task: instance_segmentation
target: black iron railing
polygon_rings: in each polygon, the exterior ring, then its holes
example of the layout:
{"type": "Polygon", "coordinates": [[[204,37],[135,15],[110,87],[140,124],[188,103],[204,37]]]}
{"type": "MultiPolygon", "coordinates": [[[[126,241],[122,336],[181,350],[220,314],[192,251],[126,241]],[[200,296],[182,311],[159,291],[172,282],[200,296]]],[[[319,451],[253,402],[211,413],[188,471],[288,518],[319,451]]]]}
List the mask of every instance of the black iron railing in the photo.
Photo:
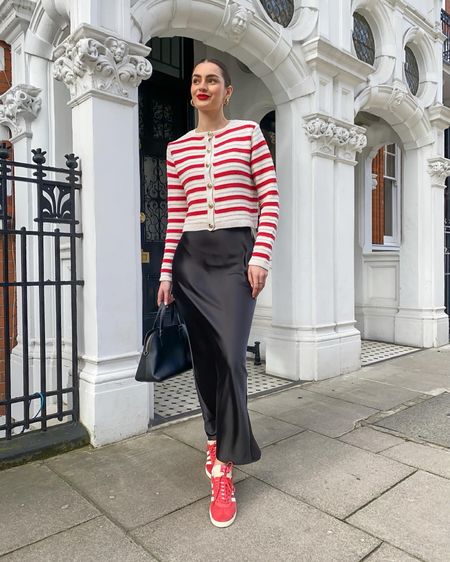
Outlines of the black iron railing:
{"type": "Polygon", "coordinates": [[[443,59],[445,63],[450,63],[450,14],[445,11],[442,8],[441,13],[442,31],[446,38],[443,45],[443,59]]]}
{"type": "Polygon", "coordinates": [[[83,284],[77,277],[77,239],[81,238],[76,217],[77,193],[81,186],[77,158],[72,154],[66,155],[66,169],[46,166],[45,152],[40,149],[33,150],[33,164],[8,160],[8,148],[0,148],[0,258],[2,262],[0,278],[0,379],[3,383],[0,387],[0,436],[9,439],[31,428],[45,430],[50,420],[79,421],[77,325],[77,287],[83,284]],[[24,200],[28,207],[21,225],[12,212],[11,196],[12,189],[22,204],[19,214],[24,215],[24,200]],[[62,271],[63,259],[67,265],[62,271]],[[12,354],[16,351],[13,366],[12,354]],[[31,208],[35,210],[30,219],[31,208]]]}

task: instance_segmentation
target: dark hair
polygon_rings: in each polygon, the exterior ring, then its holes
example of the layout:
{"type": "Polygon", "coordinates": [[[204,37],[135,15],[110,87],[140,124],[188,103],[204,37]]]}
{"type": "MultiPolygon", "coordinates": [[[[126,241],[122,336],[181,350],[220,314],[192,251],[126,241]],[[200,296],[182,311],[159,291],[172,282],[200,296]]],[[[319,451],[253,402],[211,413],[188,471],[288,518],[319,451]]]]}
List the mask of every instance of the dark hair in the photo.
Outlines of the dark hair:
{"type": "Polygon", "coordinates": [[[223,78],[225,83],[225,87],[227,87],[231,85],[231,79],[227,66],[221,61],[217,59],[205,58],[200,60],[194,65],[194,69],[200,64],[205,62],[209,62],[214,64],[218,66],[221,70],[223,78]]]}

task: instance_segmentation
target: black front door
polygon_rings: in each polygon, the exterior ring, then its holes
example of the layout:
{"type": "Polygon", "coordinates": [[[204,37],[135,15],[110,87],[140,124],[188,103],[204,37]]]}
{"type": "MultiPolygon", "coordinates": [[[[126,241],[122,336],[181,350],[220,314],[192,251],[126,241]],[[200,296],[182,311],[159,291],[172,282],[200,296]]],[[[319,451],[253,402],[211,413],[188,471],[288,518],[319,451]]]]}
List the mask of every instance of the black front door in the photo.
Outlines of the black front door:
{"type": "Polygon", "coordinates": [[[139,86],[139,114],[141,193],[141,242],[143,293],[143,336],[153,324],[157,309],[156,302],[167,220],[166,185],[166,167],[165,160],[167,143],[177,138],[194,127],[194,115],[190,100],[190,80],[193,63],[193,40],[179,37],[172,38],[154,38],[148,43],[152,50],[149,59],[154,67],[152,77],[139,86]]]}

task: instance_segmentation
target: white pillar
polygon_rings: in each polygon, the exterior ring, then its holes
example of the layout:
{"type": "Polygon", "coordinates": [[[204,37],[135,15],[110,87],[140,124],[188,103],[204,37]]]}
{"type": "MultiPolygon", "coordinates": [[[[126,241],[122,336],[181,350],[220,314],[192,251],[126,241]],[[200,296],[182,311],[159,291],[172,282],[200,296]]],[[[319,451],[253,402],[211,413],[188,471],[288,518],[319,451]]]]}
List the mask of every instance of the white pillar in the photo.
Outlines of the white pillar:
{"type": "Polygon", "coordinates": [[[441,157],[431,157],[429,145],[422,148],[413,148],[406,151],[404,171],[403,236],[400,252],[400,293],[399,310],[395,319],[395,343],[420,347],[433,347],[442,345],[448,342],[448,319],[444,307],[444,197],[445,179],[450,173],[450,161],[441,157]]]}
{"type": "Polygon", "coordinates": [[[54,75],[70,88],[71,98],[74,152],[80,157],[82,174],[81,206],[82,210],[83,258],[82,277],[85,283],[81,293],[80,366],[80,406],[81,420],[90,433],[92,445],[98,446],[147,431],[151,404],[151,386],[135,381],[134,376],[141,347],[142,313],[139,212],[140,208],[137,87],[151,72],[150,63],[143,57],[149,53],[145,46],[124,41],[92,26],[82,25],[55,51],[54,75]]]}
{"type": "Polygon", "coordinates": [[[282,133],[277,141],[277,166],[280,191],[280,222],[272,269],[273,291],[273,313],[272,332],[267,342],[266,365],[269,373],[295,380],[314,380],[333,376],[356,369],[360,364],[360,335],[355,328],[353,263],[354,259],[354,154],[365,146],[364,129],[320,114],[309,115],[303,118],[306,100],[295,100],[277,107],[277,128],[282,133]]]}

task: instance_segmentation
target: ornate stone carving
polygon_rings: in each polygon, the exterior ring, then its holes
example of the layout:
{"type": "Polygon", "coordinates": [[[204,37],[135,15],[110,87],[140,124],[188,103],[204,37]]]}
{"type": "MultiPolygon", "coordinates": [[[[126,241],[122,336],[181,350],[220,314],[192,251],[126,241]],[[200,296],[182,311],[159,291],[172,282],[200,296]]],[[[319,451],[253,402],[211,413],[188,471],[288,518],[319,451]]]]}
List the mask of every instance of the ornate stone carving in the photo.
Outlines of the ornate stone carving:
{"type": "Polygon", "coordinates": [[[20,84],[11,88],[0,97],[0,124],[5,125],[10,129],[13,136],[17,136],[25,131],[28,123],[37,116],[41,107],[41,100],[38,96],[40,89],[26,84],[20,84]]]}
{"type": "Polygon", "coordinates": [[[450,160],[446,158],[442,157],[436,157],[428,159],[428,172],[432,178],[434,184],[445,186],[445,180],[450,174],[450,160]]]}
{"type": "Polygon", "coordinates": [[[227,36],[234,41],[239,41],[246,31],[250,22],[254,16],[254,10],[250,5],[246,6],[235,0],[231,0],[227,8],[226,18],[224,24],[224,31],[227,36]]]}
{"type": "Polygon", "coordinates": [[[115,37],[109,36],[100,37],[97,31],[97,37],[85,37],[86,27],[76,32],[55,49],[54,53],[55,59],[53,70],[54,77],[67,85],[73,98],[91,90],[105,92],[126,98],[130,95],[130,90],[139,86],[142,80],[149,78],[152,72],[151,64],[145,57],[137,54],[131,54],[130,47],[128,43],[115,37]]]}
{"type": "Polygon", "coordinates": [[[303,126],[309,138],[315,145],[315,150],[325,154],[334,155],[335,147],[339,147],[339,155],[347,159],[353,159],[356,152],[361,152],[367,143],[367,138],[362,127],[341,124],[337,124],[334,120],[328,117],[314,117],[306,122],[303,126]]]}
{"type": "Polygon", "coordinates": [[[398,87],[394,87],[390,96],[388,102],[389,107],[398,106],[402,103],[408,93],[405,90],[398,87]]]}

